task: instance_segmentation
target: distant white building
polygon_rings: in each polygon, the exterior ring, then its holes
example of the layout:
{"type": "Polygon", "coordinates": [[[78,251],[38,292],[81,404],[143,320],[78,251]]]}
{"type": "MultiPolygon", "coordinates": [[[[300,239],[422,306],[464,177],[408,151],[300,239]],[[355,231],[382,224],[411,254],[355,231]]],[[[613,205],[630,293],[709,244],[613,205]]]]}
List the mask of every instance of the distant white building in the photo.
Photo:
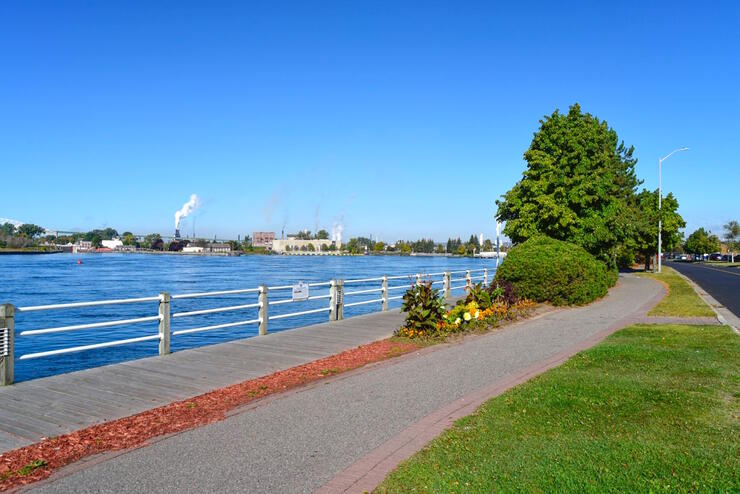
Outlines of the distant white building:
{"type": "Polygon", "coordinates": [[[305,251],[309,250],[309,245],[313,246],[313,251],[319,252],[323,250],[328,250],[330,246],[334,244],[334,242],[328,239],[317,240],[319,239],[310,240],[298,239],[289,235],[287,239],[276,239],[272,241],[272,250],[277,253],[301,251],[305,251]],[[325,246],[322,250],[322,245],[325,246]]]}
{"type": "Polygon", "coordinates": [[[187,253],[203,253],[204,249],[203,247],[199,246],[193,246],[189,245],[184,247],[183,248],[182,252],[187,253]]]}
{"type": "Polygon", "coordinates": [[[92,241],[78,240],[72,247],[72,251],[75,253],[80,252],[85,252],[93,250],[92,241]]]}
{"type": "Polygon", "coordinates": [[[115,238],[111,240],[102,240],[101,244],[104,248],[108,248],[112,250],[120,250],[123,246],[123,244],[121,240],[117,238],[115,238]]]}
{"type": "Polygon", "coordinates": [[[210,243],[208,247],[208,251],[215,253],[230,253],[231,251],[231,247],[229,244],[225,243],[210,243]]]}

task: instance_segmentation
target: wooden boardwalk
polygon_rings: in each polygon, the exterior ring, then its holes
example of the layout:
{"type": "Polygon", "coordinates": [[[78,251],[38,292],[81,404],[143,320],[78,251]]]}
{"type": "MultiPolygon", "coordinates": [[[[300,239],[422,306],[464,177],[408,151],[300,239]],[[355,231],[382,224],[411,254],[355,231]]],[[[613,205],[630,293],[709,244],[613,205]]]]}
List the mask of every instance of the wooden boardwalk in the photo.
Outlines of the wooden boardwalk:
{"type": "Polygon", "coordinates": [[[404,318],[399,309],[272,333],[267,335],[176,352],[166,356],[141,359],[23,382],[0,388],[0,453],[36,442],[45,437],[56,436],[99,423],[127,416],[233,384],[326,357],[354,347],[388,337],[400,326],[404,318]]]}

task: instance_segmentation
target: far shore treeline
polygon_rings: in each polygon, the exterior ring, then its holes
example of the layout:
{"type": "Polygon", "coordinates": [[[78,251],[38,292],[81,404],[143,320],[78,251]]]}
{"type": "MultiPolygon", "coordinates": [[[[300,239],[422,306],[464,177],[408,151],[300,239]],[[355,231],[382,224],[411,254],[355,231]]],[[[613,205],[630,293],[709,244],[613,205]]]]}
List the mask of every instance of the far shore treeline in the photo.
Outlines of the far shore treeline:
{"type": "MultiPolygon", "coordinates": [[[[18,227],[10,223],[0,224],[0,250],[52,250],[56,247],[75,243],[81,240],[90,242],[94,248],[99,248],[104,240],[120,239],[123,245],[145,250],[167,251],[171,245],[158,232],[140,236],[127,231],[120,234],[115,228],[95,229],[90,231],[60,235],[47,234],[43,227],[32,224],[24,224],[18,227]]],[[[420,253],[471,256],[477,253],[494,251],[495,247],[491,239],[485,239],[481,245],[478,235],[471,234],[467,242],[463,242],[460,238],[449,238],[446,243],[437,243],[433,239],[399,240],[392,244],[363,237],[352,238],[340,247],[342,251],[353,254],[403,254],[420,253]]],[[[264,247],[254,246],[250,235],[245,235],[238,240],[223,241],[229,244],[231,251],[247,253],[270,253],[264,247]]],[[[295,237],[302,240],[324,240],[329,238],[328,232],[322,229],[314,233],[307,230],[299,231],[295,237]]],[[[195,246],[205,246],[213,240],[199,238],[176,240],[195,246]]],[[[511,245],[507,242],[501,245],[503,252],[511,245]]],[[[313,250],[313,246],[309,244],[302,250],[313,250]]],[[[335,245],[329,245],[327,250],[336,250],[335,245]]]]}

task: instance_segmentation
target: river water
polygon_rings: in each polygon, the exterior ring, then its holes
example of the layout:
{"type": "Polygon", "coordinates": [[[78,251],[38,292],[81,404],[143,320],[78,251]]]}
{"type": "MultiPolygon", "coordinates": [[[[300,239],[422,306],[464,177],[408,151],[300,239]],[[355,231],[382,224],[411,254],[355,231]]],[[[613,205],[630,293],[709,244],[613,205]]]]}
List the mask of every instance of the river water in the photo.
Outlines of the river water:
{"type": "MultiPolygon", "coordinates": [[[[489,277],[495,272],[496,260],[466,258],[391,256],[267,256],[215,257],[143,254],[109,254],[1,255],[0,260],[1,285],[0,303],[12,303],[17,307],[98,300],[154,296],[164,291],[174,294],[253,288],[263,284],[273,286],[326,281],[333,279],[354,279],[456,270],[489,268],[489,277]]],[[[157,340],[27,360],[18,360],[19,355],[157,334],[157,321],[124,326],[89,329],[30,336],[19,336],[20,331],[157,315],[158,302],[143,303],[16,313],[15,380],[19,381],[150,356],[157,355],[157,340]]],[[[258,327],[253,325],[173,336],[170,348],[175,351],[257,335],[258,327]]],[[[173,319],[171,331],[252,319],[257,317],[257,308],[173,319]]],[[[256,293],[202,298],[172,300],[171,313],[258,302],[256,293]]],[[[328,320],[328,312],[269,321],[269,332],[278,331],[328,320]]],[[[270,306],[270,316],[329,306],[326,299],[270,306]]],[[[380,302],[345,308],[345,317],[381,310],[380,302]]],[[[346,298],[346,303],[380,298],[380,293],[370,293],[346,298]]],[[[348,285],[346,291],[380,288],[379,282],[348,285]]],[[[290,291],[270,292],[270,301],[290,297],[290,291]]],[[[311,288],[310,296],[328,294],[328,287],[311,288]]],[[[389,286],[410,285],[412,278],[389,281],[389,286]]],[[[399,307],[400,300],[390,301],[390,307],[399,307]]],[[[389,292],[391,296],[403,294],[403,289],[389,292]]]]}

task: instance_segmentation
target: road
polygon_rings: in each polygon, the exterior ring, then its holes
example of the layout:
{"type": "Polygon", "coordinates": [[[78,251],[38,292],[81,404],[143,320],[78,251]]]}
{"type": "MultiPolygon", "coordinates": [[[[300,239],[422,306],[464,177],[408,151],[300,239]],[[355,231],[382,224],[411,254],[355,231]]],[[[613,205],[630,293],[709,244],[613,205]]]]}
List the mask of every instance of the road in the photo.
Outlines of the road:
{"type": "Polygon", "coordinates": [[[634,315],[643,314],[645,303],[662,294],[662,286],[648,279],[625,275],[605,299],[587,306],[549,312],[543,316],[455,344],[441,346],[433,351],[414,354],[261,401],[221,421],[165,438],[143,447],[61,472],[48,482],[34,486],[37,492],[113,493],[120,492],[176,492],[180,493],[225,492],[293,493],[314,491],[352,464],[427,415],[459,399],[583,342],[634,315]]]}
{"type": "Polygon", "coordinates": [[[693,263],[671,262],[670,266],[691,279],[719,302],[732,312],[735,316],[740,317],[740,268],[735,268],[716,266],[703,263],[693,263]]]}

